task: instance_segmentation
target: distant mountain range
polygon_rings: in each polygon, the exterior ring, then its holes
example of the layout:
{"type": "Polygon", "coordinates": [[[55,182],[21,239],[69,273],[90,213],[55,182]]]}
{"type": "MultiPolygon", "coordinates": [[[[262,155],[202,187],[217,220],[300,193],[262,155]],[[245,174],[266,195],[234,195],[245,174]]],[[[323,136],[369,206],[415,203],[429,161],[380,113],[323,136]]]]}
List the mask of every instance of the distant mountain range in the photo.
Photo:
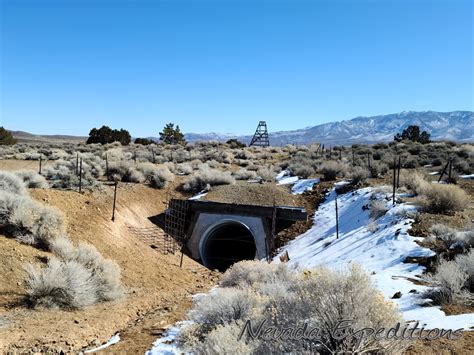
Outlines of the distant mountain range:
{"type": "Polygon", "coordinates": [[[75,136],[71,135],[38,135],[22,131],[11,131],[13,136],[18,142],[23,143],[45,143],[49,142],[60,143],[65,142],[72,143],[76,143],[85,142],[88,137],[75,136]]]}
{"type": "MultiPolygon", "coordinates": [[[[394,135],[411,125],[416,125],[430,133],[432,140],[450,140],[460,142],[474,142],[474,112],[468,111],[440,112],[429,111],[419,112],[408,111],[394,114],[365,117],[358,117],[348,120],[323,124],[296,130],[271,132],[271,120],[267,121],[270,131],[269,135],[271,145],[277,146],[288,144],[307,144],[316,142],[328,145],[344,145],[358,143],[373,143],[393,140],[394,135]]],[[[60,135],[37,135],[20,131],[13,131],[13,136],[21,142],[76,142],[86,141],[87,137],[60,135]]],[[[216,140],[223,142],[235,138],[247,144],[251,141],[252,135],[246,135],[242,136],[230,134],[216,133],[186,133],[185,138],[189,142],[216,140]]],[[[148,137],[155,140],[159,139],[155,137],[148,137]]]]}
{"type": "MultiPolygon", "coordinates": [[[[395,114],[383,115],[368,117],[357,117],[350,120],[328,123],[291,131],[269,132],[270,143],[275,146],[289,144],[307,144],[315,142],[331,145],[362,143],[373,143],[393,140],[394,135],[411,125],[418,125],[421,130],[425,130],[430,133],[432,140],[451,140],[461,142],[467,142],[474,141],[474,112],[469,111],[439,112],[430,111],[418,112],[409,111],[395,114]]],[[[223,141],[234,138],[248,144],[253,135],[237,136],[228,134],[220,135],[216,133],[198,134],[185,134],[186,139],[190,142],[210,140],[216,140],[223,141]]],[[[267,123],[271,131],[271,119],[267,123]]]]}

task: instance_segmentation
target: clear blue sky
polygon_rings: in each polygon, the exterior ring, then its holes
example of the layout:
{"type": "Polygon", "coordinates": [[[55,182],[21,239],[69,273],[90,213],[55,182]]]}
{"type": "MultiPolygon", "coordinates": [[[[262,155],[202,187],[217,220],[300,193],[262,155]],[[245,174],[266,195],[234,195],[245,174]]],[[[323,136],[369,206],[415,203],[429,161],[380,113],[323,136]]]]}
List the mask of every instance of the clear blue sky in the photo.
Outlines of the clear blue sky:
{"type": "Polygon", "coordinates": [[[129,130],[133,136],[156,136],[166,122],[177,122],[185,132],[220,132],[253,133],[258,120],[266,120],[271,131],[296,129],[332,121],[411,110],[433,110],[438,111],[473,110],[473,2],[455,0],[433,1],[418,0],[270,1],[195,1],[47,0],[1,0],[1,83],[0,124],[10,129],[42,134],[64,134],[87,135],[91,127],[105,125],[129,130]]]}

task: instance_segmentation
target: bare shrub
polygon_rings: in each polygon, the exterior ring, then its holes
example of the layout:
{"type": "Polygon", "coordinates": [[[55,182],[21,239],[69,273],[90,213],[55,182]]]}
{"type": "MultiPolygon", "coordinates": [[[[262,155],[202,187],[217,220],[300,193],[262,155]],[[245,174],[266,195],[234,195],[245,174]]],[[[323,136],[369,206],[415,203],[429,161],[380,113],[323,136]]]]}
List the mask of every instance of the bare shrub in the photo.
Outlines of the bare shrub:
{"type": "Polygon", "coordinates": [[[257,170],[257,174],[261,179],[265,181],[270,182],[275,180],[275,174],[273,170],[269,167],[262,167],[257,170]]]}
{"type": "Polygon", "coordinates": [[[459,256],[455,259],[451,261],[441,260],[437,266],[435,273],[430,275],[428,279],[435,287],[424,292],[420,297],[430,299],[434,305],[452,304],[471,305],[474,303],[474,297],[471,292],[472,282],[474,276],[473,272],[473,268],[474,257],[472,252],[465,256],[459,256]]]}
{"type": "Polygon", "coordinates": [[[244,266],[234,265],[224,276],[221,287],[198,299],[194,310],[189,313],[189,317],[194,323],[179,335],[179,344],[183,349],[204,348],[208,345],[214,348],[216,339],[229,339],[220,344],[219,350],[223,353],[233,353],[242,347],[234,341],[236,335],[242,333],[244,321],[249,320],[255,329],[265,319],[265,327],[275,327],[279,329],[296,328],[304,324],[321,330],[320,335],[321,344],[315,344],[313,339],[302,337],[289,338],[283,342],[269,342],[258,338],[251,340],[248,333],[243,333],[241,341],[249,347],[252,353],[295,353],[306,352],[310,349],[321,354],[340,353],[361,353],[368,350],[384,353],[405,348],[405,344],[399,340],[381,340],[373,338],[359,339],[355,337],[335,337],[332,331],[341,320],[352,320],[351,327],[357,329],[369,327],[377,329],[383,327],[387,329],[401,320],[401,316],[393,303],[385,301],[382,294],[372,284],[368,275],[355,265],[344,271],[334,271],[324,268],[317,268],[300,273],[287,271],[287,263],[277,266],[263,262],[245,262],[244,266]],[[286,276],[280,279],[281,270],[286,276]]]}
{"type": "Polygon", "coordinates": [[[52,240],[61,236],[65,233],[64,219],[61,213],[55,208],[44,206],[28,197],[5,192],[0,192],[0,229],[8,235],[19,238],[20,241],[29,241],[30,244],[48,249],[52,240]]]}
{"type": "Polygon", "coordinates": [[[303,178],[307,178],[314,174],[314,168],[312,167],[312,163],[309,161],[299,161],[297,162],[290,162],[288,167],[290,171],[291,171],[293,175],[303,178]]]}
{"type": "Polygon", "coordinates": [[[242,167],[244,167],[249,166],[251,162],[248,160],[242,159],[238,159],[234,162],[238,165],[242,167]]]}
{"type": "Polygon", "coordinates": [[[129,168],[125,175],[123,176],[122,181],[124,181],[136,183],[141,183],[145,181],[146,180],[145,176],[141,171],[137,170],[134,168],[129,168]]]}
{"type": "Polygon", "coordinates": [[[369,176],[369,171],[363,167],[355,166],[350,169],[348,176],[352,181],[355,184],[360,182],[364,182],[369,176]]]}
{"type": "Polygon", "coordinates": [[[242,149],[242,150],[238,152],[233,156],[238,159],[251,160],[255,159],[255,155],[248,150],[246,149],[242,149]]]}
{"type": "Polygon", "coordinates": [[[468,276],[468,278],[465,284],[465,288],[471,292],[472,293],[474,293],[474,249],[470,249],[470,250],[467,254],[463,254],[459,255],[456,257],[456,261],[462,270],[466,272],[468,276]]]}
{"type": "Polygon", "coordinates": [[[96,293],[96,286],[92,281],[92,275],[84,266],[74,261],[62,261],[52,258],[45,269],[40,269],[30,264],[26,264],[27,277],[26,281],[27,297],[27,301],[32,307],[37,308],[43,307],[48,308],[55,308],[78,309],[91,305],[97,302],[96,293]]]}
{"type": "Polygon", "coordinates": [[[28,302],[34,307],[42,306],[49,308],[55,307],[76,309],[85,307],[96,303],[121,299],[124,295],[124,290],[120,280],[120,270],[117,264],[110,260],[104,259],[102,255],[91,245],[83,243],[76,248],[67,238],[62,237],[55,240],[51,243],[51,251],[61,259],[51,259],[45,269],[39,269],[31,265],[27,265],[28,276],[27,280],[28,302]]]}
{"type": "Polygon", "coordinates": [[[388,210],[386,204],[382,201],[374,201],[371,203],[370,210],[370,218],[373,220],[375,220],[385,215],[388,210]]]}
{"type": "Polygon", "coordinates": [[[345,164],[339,162],[333,161],[327,161],[322,163],[318,169],[319,172],[323,174],[324,178],[324,180],[334,180],[339,176],[344,176],[348,171],[348,166],[345,164]]]}
{"type": "Polygon", "coordinates": [[[26,190],[25,185],[20,177],[19,177],[14,174],[9,172],[1,171],[0,174],[0,191],[3,191],[20,195],[26,193],[26,190]]]}
{"type": "Polygon", "coordinates": [[[206,354],[228,354],[230,349],[233,354],[253,354],[256,347],[253,341],[247,341],[239,340],[240,335],[244,326],[243,321],[237,321],[226,325],[218,325],[210,331],[202,342],[199,341],[200,332],[199,334],[200,327],[191,325],[183,329],[183,330],[179,337],[180,339],[179,344],[187,353],[206,354]]]}
{"type": "Polygon", "coordinates": [[[172,173],[166,168],[158,168],[158,169],[154,171],[153,175],[150,176],[150,186],[156,188],[164,188],[168,182],[173,181],[174,177],[172,173]]]}
{"type": "Polygon", "coordinates": [[[245,169],[241,169],[231,175],[237,180],[244,180],[255,179],[257,175],[254,171],[249,171],[245,169]]]}
{"type": "Polygon", "coordinates": [[[157,167],[150,163],[142,163],[137,165],[137,169],[144,174],[146,180],[149,181],[150,186],[156,188],[161,188],[165,187],[168,182],[173,181],[174,176],[167,167],[157,167]]]}
{"type": "Polygon", "coordinates": [[[454,229],[442,224],[434,224],[430,229],[431,234],[430,239],[435,245],[439,250],[440,252],[449,250],[455,247],[459,247],[464,250],[474,247],[474,230],[472,225],[469,230],[458,230],[454,229]]]}
{"type": "Polygon", "coordinates": [[[269,264],[264,266],[261,261],[245,260],[231,266],[226,272],[221,280],[220,285],[223,287],[233,287],[244,288],[251,287],[259,282],[261,284],[266,283],[277,283],[286,280],[290,280],[294,278],[294,270],[290,269],[286,264],[269,264]]]}
{"type": "Polygon", "coordinates": [[[376,178],[380,177],[384,175],[388,172],[388,165],[382,162],[373,161],[369,167],[370,175],[372,178],[376,178]]]}
{"type": "Polygon", "coordinates": [[[191,164],[187,163],[177,164],[176,169],[177,173],[181,175],[188,175],[192,174],[193,170],[194,170],[191,164]]]}
{"type": "Polygon", "coordinates": [[[22,179],[26,187],[31,188],[47,188],[50,186],[49,185],[46,179],[41,175],[34,171],[30,170],[20,170],[15,172],[16,175],[22,179]]]}
{"type": "Polygon", "coordinates": [[[400,176],[400,185],[405,187],[411,191],[419,195],[423,194],[430,189],[431,185],[424,177],[423,175],[416,171],[410,171],[402,170],[400,176]]]}
{"type": "Polygon", "coordinates": [[[207,185],[212,186],[232,184],[236,182],[229,171],[223,172],[219,170],[210,168],[206,166],[202,166],[198,171],[193,174],[190,178],[183,183],[181,187],[183,191],[190,192],[197,192],[203,190],[207,185]]]}
{"type": "Polygon", "coordinates": [[[254,312],[258,312],[259,304],[255,293],[248,289],[222,288],[205,296],[198,298],[195,307],[190,311],[189,316],[192,320],[199,324],[201,334],[206,334],[218,325],[225,325],[240,320],[245,320],[251,318],[254,312]]]}
{"type": "Polygon", "coordinates": [[[448,214],[454,212],[463,210],[467,207],[469,200],[464,191],[460,187],[453,185],[431,184],[430,188],[424,191],[422,203],[423,207],[427,212],[434,213],[448,214]]]}

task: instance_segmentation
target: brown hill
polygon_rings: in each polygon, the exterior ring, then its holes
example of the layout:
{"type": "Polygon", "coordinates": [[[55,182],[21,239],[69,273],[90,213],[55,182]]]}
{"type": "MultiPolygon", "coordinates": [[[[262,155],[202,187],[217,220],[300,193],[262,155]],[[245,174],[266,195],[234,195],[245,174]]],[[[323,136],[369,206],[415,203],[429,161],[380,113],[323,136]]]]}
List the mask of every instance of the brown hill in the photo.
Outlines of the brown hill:
{"type": "Polygon", "coordinates": [[[74,191],[40,190],[30,191],[33,197],[43,203],[57,207],[65,214],[68,224],[68,234],[73,242],[85,241],[92,244],[107,258],[115,260],[121,268],[123,282],[128,292],[126,300],[99,304],[80,311],[69,312],[58,310],[30,310],[22,302],[25,293],[23,265],[27,262],[44,263],[51,254],[20,243],[0,235],[0,353],[10,350],[15,352],[32,351],[76,351],[103,343],[115,333],[120,331],[122,341],[114,347],[114,351],[143,352],[150,348],[160,328],[183,318],[191,303],[190,295],[205,290],[216,281],[216,275],[185,256],[183,268],[179,267],[180,253],[163,255],[160,251],[159,245],[162,234],[147,218],[164,211],[167,192],[136,184],[120,184],[118,192],[116,222],[111,222],[111,215],[113,191],[111,186],[106,186],[102,191],[80,194],[74,191]]]}

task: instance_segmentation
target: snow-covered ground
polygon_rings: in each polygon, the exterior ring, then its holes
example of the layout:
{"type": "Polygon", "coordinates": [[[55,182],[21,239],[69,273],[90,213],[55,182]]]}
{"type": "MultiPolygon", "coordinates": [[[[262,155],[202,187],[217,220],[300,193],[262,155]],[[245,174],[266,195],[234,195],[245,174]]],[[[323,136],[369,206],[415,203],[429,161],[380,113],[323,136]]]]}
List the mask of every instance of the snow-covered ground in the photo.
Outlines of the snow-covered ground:
{"type": "Polygon", "coordinates": [[[291,176],[290,171],[286,170],[282,170],[276,177],[277,185],[293,185],[291,190],[292,194],[302,194],[303,192],[312,190],[314,184],[318,184],[321,180],[319,178],[311,179],[301,179],[297,176],[291,176]]]}
{"type": "MultiPolygon", "coordinates": [[[[409,279],[418,279],[425,269],[421,265],[402,262],[409,256],[428,256],[434,254],[431,250],[421,247],[415,242],[417,238],[408,235],[407,231],[413,221],[410,217],[410,213],[415,211],[415,207],[407,204],[398,204],[393,206],[390,196],[380,193],[374,194],[374,188],[369,187],[338,196],[339,224],[339,239],[336,238],[335,197],[335,189],[329,193],[326,200],[314,215],[314,226],[291,242],[281,250],[280,255],[288,250],[291,263],[296,263],[303,268],[323,265],[336,268],[343,267],[349,263],[358,263],[371,274],[377,286],[388,300],[399,290],[402,294],[401,298],[391,300],[397,303],[406,320],[417,320],[427,324],[427,328],[437,328],[467,329],[474,326],[474,314],[447,316],[437,307],[421,307],[419,293],[425,290],[426,286],[416,285],[409,279]],[[362,208],[371,204],[371,197],[383,202],[388,210],[386,214],[371,223],[368,210],[362,208]],[[410,293],[414,289],[418,293],[410,293]]],[[[274,262],[279,262],[278,255],[274,262]]]]}
{"type": "Polygon", "coordinates": [[[96,352],[107,348],[110,346],[115,344],[119,342],[120,341],[120,337],[119,333],[118,333],[113,336],[104,344],[98,347],[92,349],[86,350],[83,352],[84,354],[96,352]]]}

